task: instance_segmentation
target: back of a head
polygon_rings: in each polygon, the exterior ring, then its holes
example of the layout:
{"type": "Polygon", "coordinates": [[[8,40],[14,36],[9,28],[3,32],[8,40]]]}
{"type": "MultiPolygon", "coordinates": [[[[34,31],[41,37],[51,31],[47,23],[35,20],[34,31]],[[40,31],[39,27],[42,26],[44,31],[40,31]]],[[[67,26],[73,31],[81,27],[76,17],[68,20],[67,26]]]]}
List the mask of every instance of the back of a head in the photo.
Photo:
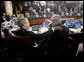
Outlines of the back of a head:
{"type": "Polygon", "coordinates": [[[59,21],[57,22],[61,23],[60,16],[57,14],[56,14],[52,16],[51,19],[53,21],[59,21]]]}

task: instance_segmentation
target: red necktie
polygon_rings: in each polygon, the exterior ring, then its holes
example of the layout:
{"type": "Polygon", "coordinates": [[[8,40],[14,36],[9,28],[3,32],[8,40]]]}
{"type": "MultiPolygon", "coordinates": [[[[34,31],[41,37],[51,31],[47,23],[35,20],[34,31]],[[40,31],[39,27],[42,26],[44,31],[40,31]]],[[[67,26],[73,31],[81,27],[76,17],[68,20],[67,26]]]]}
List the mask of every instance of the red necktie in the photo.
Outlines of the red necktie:
{"type": "Polygon", "coordinates": [[[5,38],[3,34],[4,33],[1,33],[1,37],[4,38],[5,38]]]}

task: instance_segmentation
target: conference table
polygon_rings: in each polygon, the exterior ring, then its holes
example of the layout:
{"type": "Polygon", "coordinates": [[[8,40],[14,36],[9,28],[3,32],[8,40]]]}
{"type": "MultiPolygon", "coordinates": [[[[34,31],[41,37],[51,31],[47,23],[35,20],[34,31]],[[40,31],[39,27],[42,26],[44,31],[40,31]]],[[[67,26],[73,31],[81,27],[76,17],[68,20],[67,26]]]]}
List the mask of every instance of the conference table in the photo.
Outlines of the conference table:
{"type": "MultiPolygon", "coordinates": [[[[31,26],[29,30],[33,32],[36,34],[44,33],[44,32],[48,31],[48,28],[44,27],[41,27],[41,25],[35,25],[31,26]],[[32,30],[30,30],[30,29],[31,29],[32,30]],[[40,31],[40,32],[39,33],[39,31],[40,31]]],[[[81,29],[83,29],[83,26],[79,27],[81,28],[70,28],[68,29],[74,33],[74,34],[77,33],[81,33],[81,29]]],[[[20,27],[19,28],[16,24],[14,27],[9,30],[13,31],[18,30],[20,27]]],[[[70,34],[72,34],[71,32],[70,34]]]]}

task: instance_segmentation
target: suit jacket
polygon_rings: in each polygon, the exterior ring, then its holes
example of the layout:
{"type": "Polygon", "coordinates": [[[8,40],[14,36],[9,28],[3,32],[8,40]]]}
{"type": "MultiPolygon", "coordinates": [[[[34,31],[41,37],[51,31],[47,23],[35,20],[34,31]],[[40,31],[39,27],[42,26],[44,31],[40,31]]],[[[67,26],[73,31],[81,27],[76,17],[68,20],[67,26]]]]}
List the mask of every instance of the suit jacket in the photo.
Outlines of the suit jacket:
{"type": "Polygon", "coordinates": [[[51,30],[48,31],[42,34],[36,34],[30,31],[25,30],[27,29],[20,28],[19,30],[12,32],[15,34],[13,35],[22,36],[31,36],[31,39],[34,43],[36,41],[37,42],[41,40],[45,37],[51,34],[52,33],[54,32],[51,30]]]}
{"type": "Polygon", "coordinates": [[[52,45],[61,46],[66,46],[64,45],[68,42],[67,41],[69,34],[69,29],[66,27],[60,24],[57,26],[62,26],[63,28],[63,30],[62,31],[58,30],[55,30],[51,35],[49,38],[48,43],[48,45],[52,45]]]}

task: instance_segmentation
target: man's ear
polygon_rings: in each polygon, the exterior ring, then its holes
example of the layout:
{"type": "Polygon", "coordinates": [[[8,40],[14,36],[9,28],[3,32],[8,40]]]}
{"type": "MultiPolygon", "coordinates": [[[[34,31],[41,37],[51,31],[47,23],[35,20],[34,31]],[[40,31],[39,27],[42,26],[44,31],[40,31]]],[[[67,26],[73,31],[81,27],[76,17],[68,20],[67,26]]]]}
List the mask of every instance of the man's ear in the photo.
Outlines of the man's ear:
{"type": "Polygon", "coordinates": [[[22,28],[24,25],[25,24],[22,24],[22,28]]]}

